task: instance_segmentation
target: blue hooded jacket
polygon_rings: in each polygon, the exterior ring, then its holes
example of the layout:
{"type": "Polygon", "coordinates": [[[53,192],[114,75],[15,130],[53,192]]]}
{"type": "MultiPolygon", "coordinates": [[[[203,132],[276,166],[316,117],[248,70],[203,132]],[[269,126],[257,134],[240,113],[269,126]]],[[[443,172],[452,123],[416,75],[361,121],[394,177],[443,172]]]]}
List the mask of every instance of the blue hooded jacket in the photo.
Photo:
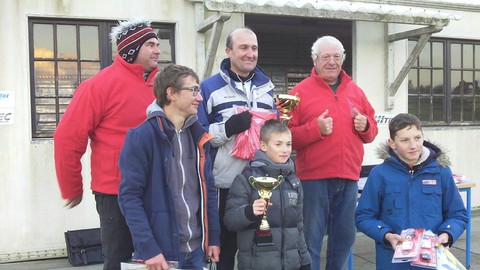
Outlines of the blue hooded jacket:
{"type": "Polygon", "coordinates": [[[394,251],[389,242],[384,240],[385,234],[389,232],[400,234],[403,229],[412,228],[423,228],[437,234],[445,232],[451,236],[452,243],[456,241],[464,231],[468,221],[466,209],[453,179],[451,170],[448,166],[449,162],[445,154],[437,146],[425,141],[422,155],[423,161],[411,169],[408,168],[407,164],[399,159],[394,151],[386,143],[378,151],[379,157],[384,159],[383,163],[373,168],[369,175],[361,196],[356,212],[356,227],[368,236],[375,240],[376,252],[376,269],[418,269],[407,263],[391,263],[394,251]]]}
{"type": "MultiPolygon", "coordinates": [[[[173,125],[166,117],[161,109],[151,113],[145,122],[139,126],[128,131],[120,157],[119,165],[122,175],[118,199],[120,208],[125,218],[131,232],[134,246],[134,259],[146,260],[162,253],[168,261],[178,261],[179,251],[178,226],[171,191],[168,180],[170,176],[170,163],[173,155],[171,143],[172,138],[176,132],[173,125]]],[[[196,145],[196,165],[200,190],[200,210],[197,214],[202,225],[203,235],[202,244],[204,251],[209,246],[219,246],[220,227],[218,214],[217,195],[212,172],[212,164],[207,153],[210,147],[208,141],[211,137],[198,122],[194,122],[188,129],[196,145]]]]}

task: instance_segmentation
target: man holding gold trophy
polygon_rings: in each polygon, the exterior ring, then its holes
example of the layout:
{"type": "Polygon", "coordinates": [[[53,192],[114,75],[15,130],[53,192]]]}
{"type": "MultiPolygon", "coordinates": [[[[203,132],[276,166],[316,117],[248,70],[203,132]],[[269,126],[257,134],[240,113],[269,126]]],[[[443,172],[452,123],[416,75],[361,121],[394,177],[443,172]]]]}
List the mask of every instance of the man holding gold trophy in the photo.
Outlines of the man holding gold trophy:
{"type": "Polygon", "coordinates": [[[256,152],[254,158],[244,170],[234,180],[228,194],[224,222],[228,229],[237,233],[238,252],[237,257],[238,269],[287,270],[310,269],[311,259],[307,249],[303,232],[303,190],[300,182],[295,174],[293,162],[290,158],[291,150],[291,134],[287,126],[277,120],[267,120],[260,130],[260,145],[261,149],[256,152]]]}

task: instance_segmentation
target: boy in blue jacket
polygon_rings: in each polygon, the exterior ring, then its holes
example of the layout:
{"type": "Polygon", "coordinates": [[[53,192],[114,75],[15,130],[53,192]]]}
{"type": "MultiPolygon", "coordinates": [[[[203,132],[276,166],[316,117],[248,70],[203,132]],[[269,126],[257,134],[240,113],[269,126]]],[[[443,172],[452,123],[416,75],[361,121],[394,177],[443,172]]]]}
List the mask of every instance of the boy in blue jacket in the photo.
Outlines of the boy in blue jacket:
{"type": "Polygon", "coordinates": [[[401,242],[406,240],[400,236],[401,230],[409,228],[422,228],[429,230],[438,235],[437,245],[451,246],[461,235],[465,229],[468,221],[466,210],[460,195],[456,187],[449,167],[450,163],[444,152],[433,144],[425,141],[420,122],[414,115],[402,113],[394,117],[389,124],[390,137],[387,144],[382,145],[377,152],[384,162],[371,170],[356,211],[356,227],[368,236],[375,240],[376,250],[376,269],[419,269],[407,263],[391,263],[395,247],[401,242]]]}
{"type": "Polygon", "coordinates": [[[182,269],[202,269],[206,264],[206,257],[211,258],[214,262],[218,261],[220,249],[220,227],[216,191],[213,180],[212,165],[207,155],[210,146],[208,142],[212,136],[205,131],[197,119],[197,108],[202,99],[198,77],[194,71],[187,67],[178,65],[169,65],[155,78],[154,87],[155,101],[148,107],[148,118],[142,125],[128,131],[120,157],[119,165],[122,176],[118,199],[120,207],[132,235],[134,247],[134,259],[143,261],[149,269],[168,269],[173,266],[182,269]]]}

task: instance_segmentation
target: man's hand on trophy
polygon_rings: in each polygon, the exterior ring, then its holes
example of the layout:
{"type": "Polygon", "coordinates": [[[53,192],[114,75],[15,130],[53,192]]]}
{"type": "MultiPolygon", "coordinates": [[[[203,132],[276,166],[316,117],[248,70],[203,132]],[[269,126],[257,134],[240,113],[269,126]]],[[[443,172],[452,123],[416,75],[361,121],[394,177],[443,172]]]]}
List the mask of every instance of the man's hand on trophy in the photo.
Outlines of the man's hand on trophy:
{"type": "Polygon", "coordinates": [[[290,100],[284,99],[275,98],[275,103],[277,110],[283,112],[288,105],[289,104],[291,103],[290,100]]]}
{"type": "MultiPolygon", "coordinates": [[[[260,199],[262,198],[255,200],[252,205],[254,215],[258,216],[266,214],[267,209],[267,203],[265,199],[260,199]]],[[[268,203],[268,207],[272,205],[269,201],[268,203]]]]}
{"type": "Polygon", "coordinates": [[[282,94],[274,96],[274,99],[277,110],[278,110],[284,114],[289,114],[295,107],[299,102],[300,100],[298,96],[296,95],[289,95],[282,94]]]}
{"type": "Polygon", "coordinates": [[[317,123],[321,133],[324,136],[326,136],[331,134],[333,130],[333,120],[331,117],[327,117],[329,111],[326,109],[317,119],[317,123]]]}
{"type": "Polygon", "coordinates": [[[249,111],[244,111],[240,113],[232,115],[225,123],[225,130],[227,137],[231,137],[231,136],[242,132],[249,129],[251,127],[251,123],[252,115],[249,111]]]}

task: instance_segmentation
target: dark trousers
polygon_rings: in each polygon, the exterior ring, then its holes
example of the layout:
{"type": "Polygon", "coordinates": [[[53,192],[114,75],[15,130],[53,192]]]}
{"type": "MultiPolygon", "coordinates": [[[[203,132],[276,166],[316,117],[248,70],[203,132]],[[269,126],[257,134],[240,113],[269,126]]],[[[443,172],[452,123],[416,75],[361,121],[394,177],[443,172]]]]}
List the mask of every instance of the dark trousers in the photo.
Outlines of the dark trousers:
{"type": "Polygon", "coordinates": [[[223,219],[225,215],[226,202],[229,189],[219,189],[219,215],[221,228],[221,232],[220,239],[221,247],[219,261],[217,264],[217,270],[233,270],[234,268],[236,252],[237,252],[237,236],[236,232],[229,232],[224,223],[223,219]]]}
{"type": "Polygon", "coordinates": [[[100,219],[101,235],[102,249],[105,257],[103,270],[120,270],[121,262],[127,262],[132,258],[133,246],[130,231],[120,210],[118,204],[117,195],[105,195],[95,194],[96,206],[100,219]]]}

